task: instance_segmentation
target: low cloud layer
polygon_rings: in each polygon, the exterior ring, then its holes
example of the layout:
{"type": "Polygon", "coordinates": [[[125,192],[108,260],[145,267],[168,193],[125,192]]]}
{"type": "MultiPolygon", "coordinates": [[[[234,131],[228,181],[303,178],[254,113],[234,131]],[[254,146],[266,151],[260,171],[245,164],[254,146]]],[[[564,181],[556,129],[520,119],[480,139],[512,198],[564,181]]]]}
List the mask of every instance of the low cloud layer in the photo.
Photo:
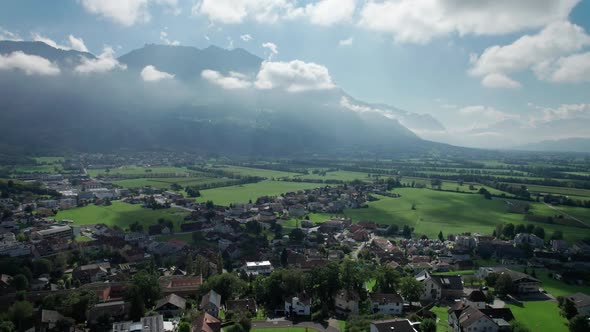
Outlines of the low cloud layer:
{"type": "Polygon", "coordinates": [[[127,68],[126,65],[122,64],[115,58],[114,54],[114,50],[110,47],[105,47],[100,55],[95,59],[91,59],[84,57],[81,58],[81,63],[74,68],[75,72],[83,74],[100,73],[109,72],[115,70],[124,70],[127,68]]]}
{"type": "Polygon", "coordinates": [[[159,81],[173,79],[174,75],[169,73],[157,70],[154,66],[150,65],[148,65],[143,68],[140,74],[141,77],[143,81],[150,82],[157,82],[159,81]]]}
{"type": "Polygon", "coordinates": [[[49,38],[41,35],[37,33],[32,33],[31,35],[33,40],[42,42],[48,45],[57,49],[68,50],[75,50],[81,52],[89,52],[89,51],[84,42],[82,38],[78,38],[70,34],[68,37],[68,45],[61,45],[49,38]]]}
{"type": "Polygon", "coordinates": [[[44,58],[39,56],[26,54],[22,52],[18,51],[5,55],[0,55],[0,70],[18,70],[23,72],[27,75],[31,75],[54,76],[60,74],[61,71],[57,65],[44,58]]]}

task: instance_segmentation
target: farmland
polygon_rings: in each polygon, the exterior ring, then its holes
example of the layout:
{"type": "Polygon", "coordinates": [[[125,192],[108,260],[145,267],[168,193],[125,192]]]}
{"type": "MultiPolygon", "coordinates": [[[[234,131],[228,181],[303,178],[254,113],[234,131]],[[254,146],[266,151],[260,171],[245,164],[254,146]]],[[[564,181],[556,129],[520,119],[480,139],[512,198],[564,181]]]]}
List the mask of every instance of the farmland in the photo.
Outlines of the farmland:
{"type": "Polygon", "coordinates": [[[250,200],[254,201],[259,197],[267,195],[270,196],[276,196],[291,191],[316,188],[319,185],[311,183],[290,182],[276,181],[263,181],[261,182],[241,185],[202,190],[200,191],[201,197],[196,200],[202,202],[210,200],[219,205],[228,205],[234,203],[246,203],[250,200]]]}
{"type": "Polygon", "coordinates": [[[528,301],[522,303],[522,306],[518,305],[510,304],[506,306],[512,310],[516,320],[524,324],[532,331],[545,331],[564,332],[568,331],[567,320],[559,314],[560,311],[557,305],[557,302],[549,301],[528,301]]]}
{"type": "Polygon", "coordinates": [[[56,220],[61,220],[65,219],[74,221],[73,225],[84,225],[102,223],[111,226],[117,226],[124,229],[130,227],[128,226],[137,221],[145,227],[156,224],[158,219],[162,218],[172,220],[176,228],[188,213],[186,211],[174,208],[155,210],[144,208],[140,205],[135,205],[119,202],[114,202],[109,206],[104,206],[90,205],[83,207],[60,211],[56,216],[56,220]]]}
{"type": "Polygon", "coordinates": [[[113,183],[119,186],[127,188],[136,188],[140,187],[149,186],[160,189],[169,189],[172,184],[176,183],[182,187],[198,185],[211,184],[221,183],[229,181],[228,179],[207,177],[174,177],[172,178],[145,178],[129,179],[113,181],[113,183]]]}
{"type": "Polygon", "coordinates": [[[110,169],[107,172],[107,169],[88,169],[87,172],[89,176],[95,177],[99,175],[134,175],[157,174],[176,174],[181,175],[188,174],[189,170],[185,168],[177,167],[149,167],[127,166],[122,166],[122,167],[110,169]]]}
{"type": "Polygon", "coordinates": [[[236,175],[247,176],[254,176],[269,179],[275,178],[292,177],[300,174],[297,173],[274,170],[257,168],[235,166],[222,166],[214,166],[209,169],[216,170],[222,170],[236,175]]]}
{"type": "MultiPolygon", "coordinates": [[[[487,200],[480,195],[445,192],[426,189],[401,188],[394,191],[402,196],[398,198],[383,197],[378,201],[368,203],[369,208],[363,209],[346,210],[344,214],[355,221],[368,220],[386,224],[408,225],[415,228],[416,234],[425,234],[430,237],[435,237],[441,229],[447,233],[479,232],[490,235],[498,223],[527,223],[521,214],[508,213],[506,200],[498,198],[487,200]],[[416,209],[411,209],[414,204],[416,209]]],[[[586,229],[548,224],[538,224],[550,232],[557,229],[563,231],[565,238],[571,241],[590,236],[590,229],[586,229]]],[[[531,203],[531,210],[534,214],[538,210],[543,214],[548,212],[542,203],[531,203]]],[[[578,215],[590,219],[590,210],[581,208],[570,208],[578,215]]]]}

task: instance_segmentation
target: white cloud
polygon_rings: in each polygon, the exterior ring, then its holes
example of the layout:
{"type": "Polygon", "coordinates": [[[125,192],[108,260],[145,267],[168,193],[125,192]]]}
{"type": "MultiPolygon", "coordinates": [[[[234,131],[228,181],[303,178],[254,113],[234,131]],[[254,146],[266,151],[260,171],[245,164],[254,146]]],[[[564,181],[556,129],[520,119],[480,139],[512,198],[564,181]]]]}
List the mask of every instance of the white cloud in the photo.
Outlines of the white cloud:
{"type": "Polygon", "coordinates": [[[360,12],[360,26],[368,29],[392,34],[397,41],[404,42],[425,43],[436,37],[456,33],[460,35],[494,35],[512,33],[527,29],[541,27],[555,21],[567,19],[570,13],[580,0],[497,0],[475,1],[451,0],[393,0],[375,1],[371,0],[366,2],[360,12]]]}
{"type": "Polygon", "coordinates": [[[352,45],[354,40],[353,37],[349,37],[351,38],[344,39],[339,41],[339,46],[350,46],[352,45]]]}
{"type": "Polygon", "coordinates": [[[321,0],[315,3],[307,4],[304,12],[312,24],[327,26],[350,20],[355,10],[356,4],[356,0],[321,0]]]}
{"type": "Polygon", "coordinates": [[[381,115],[389,119],[395,120],[399,120],[395,114],[376,108],[364,105],[355,104],[350,101],[346,96],[342,96],[340,100],[340,106],[354,112],[361,113],[376,113],[381,115]]]}
{"type": "Polygon", "coordinates": [[[22,39],[19,34],[15,33],[12,32],[5,29],[0,26],[0,40],[18,41],[22,41],[22,39]]]}
{"type": "Polygon", "coordinates": [[[485,76],[482,80],[482,85],[486,87],[493,88],[506,88],[510,89],[521,88],[521,84],[518,82],[503,74],[499,73],[493,73],[485,76]]]}
{"type": "Polygon", "coordinates": [[[251,41],[254,38],[249,34],[243,34],[245,35],[241,35],[240,37],[242,41],[247,42],[251,41]]]}
{"type": "Polygon", "coordinates": [[[160,40],[164,42],[167,45],[176,46],[180,45],[180,42],[177,40],[170,40],[168,37],[168,33],[164,31],[161,31],[160,34],[160,40]]]}
{"type": "Polygon", "coordinates": [[[166,11],[174,15],[178,15],[182,12],[178,5],[178,0],[78,0],[87,12],[98,15],[102,17],[124,26],[132,26],[137,23],[145,23],[151,20],[149,9],[150,4],[153,4],[165,7],[166,11]]]}
{"type": "Polygon", "coordinates": [[[495,80],[487,79],[488,83],[493,82],[497,83],[502,80],[509,85],[515,85],[513,80],[509,78],[507,74],[531,69],[537,77],[542,80],[567,81],[576,81],[583,80],[580,74],[572,73],[572,67],[584,64],[584,55],[572,56],[572,54],[581,50],[586,46],[590,45],[590,36],[580,27],[569,22],[553,22],[535,35],[524,35],[509,45],[501,46],[497,45],[488,48],[479,56],[473,55],[469,58],[473,66],[469,71],[471,75],[484,77],[484,84],[489,74],[495,80]]]}
{"type": "Polygon", "coordinates": [[[276,62],[266,61],[262,63],[261,68],[256,78],[255,86],[260,89],[283,89],[290,92],[299,92],[313,90],[322,90],[336,88],[334,84],[327,68],[321,65],[313,63],[308,63],[298,60],[294,60],[289,62],[276,62]]]}
{"type": "Polygon", "coordinates": [[[590,81],[590,51],[582,54],[577,54],[566,57],[561,57],[556,61],[553,72],[550,75],[549,80],[556,82],[586,82],[590,81]]]}
{"type": "Polygon", "coordinates": [[[273,56],[278,54],[278,49],[277,45],[271,42],[266,42],[262,44],[262,47],[268,49],[270,52],[270,54],[268,58],[270,61],[273,57],[273,56]]]}
{"type": "Polygon", "coordinates": [[[232,38],[231,37],[227,37],[228,45],[227,44],[227,49],[232,50],[234,47],[234,42],[232,38]]]}
{"type": "Polygon", "coordinates": [[[69,45],[61,45],[51,39],[47,37],[42,36],[36,32],[31,34],[33,40],[36,41],[42,42],[52,47],[57,49],[68,50],[74,50],[82,52],[89,52],[82,38],[78,38],[70,34],[68,40],[69,45]]]}
{"type": "Polygon", "coordinates": [[[492,122],[497,122],[510,119],[517,119],[521,117],[515,114],[511,114],[499,111],[492,107],[480,105],[476,105],[474,106],[470,106],[464,107],[458,110],[458,113],[464,116],[471,116],[476,117],[480,119],[484,119],[488,120],[492,122]]]}
{"type": "Polygon", "coordinates": [[[271,24],[283,20],[289,20],[301,18],[306,18],[313,24],[328,26],[344,21],[350,20],[354,13],[356,0],[321,0],[302,6],[297,6],[297,0],[202,0],[192,7],[192,15],[202,15],[207,17],[210,21],[225,24],[237,24],[242,23],[246,20],[254,20],[259,23],[271,24]]]}
{"type": "Polygon", "coordinates": [[[234,72],[230,72],[230,76],[223,76],[220,72],[212,70],[202,70],[201,77],[211,83],[219,86],[225,89],[231,90],[236,89],[243,89],[251,87],[252,83],[242,74],[234,72]]]}
{"type": "Polygon", "coordinates": [[[101,73],[110,71],[118,69],[123,70],[127,69],[126,65],[119,63],[117,59],[114,56],[114,50],[110,47],[105,47],[102,54],[101,54],[95,59],[91,59],[84,57],[81,58],[81,63],[74,68],[75,72],[83,74],[96,73],[101,73]]]}
{"type": "Polygon", "coordinates": [[[535,124],[539,123],[556,121],[557,120],[561,120],[579,118],[590,118],[590,104],[585,104],[562,104],[555,108],[547,107],[533,106],[541,113],[531,117],[531,123],[535,124]]]}
{"type": "Polygon", "coordinates": [[[175,75],[165,72],[157,70],[154,66],[150,65],[144,67],[141,72],[140,75],[143,80],[147,82],[157,82],[162,80],[173,79],[175,75]]]}
{"type": "Polygon", "coordinates": [[[0,55],[0,70],[21,70],[27,75],[33,75],[54,76],[60,74],[60,70],[57,65],[44,58],[39,56],[26,54],[20,51],[17,51],[10,54],[4,55],[0,55]]]}

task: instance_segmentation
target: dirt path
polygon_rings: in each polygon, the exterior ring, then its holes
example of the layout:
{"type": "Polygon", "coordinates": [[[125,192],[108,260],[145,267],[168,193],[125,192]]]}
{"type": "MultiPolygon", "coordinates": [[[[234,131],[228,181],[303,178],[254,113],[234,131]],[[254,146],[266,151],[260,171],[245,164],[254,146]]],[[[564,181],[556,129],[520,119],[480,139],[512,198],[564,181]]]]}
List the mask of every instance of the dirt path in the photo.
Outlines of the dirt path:
{"type": "Polygon", "coordinates": [[[546,206],[562,214],[567,217],[576,221],[580,223],[586,227],[590,227],[590,224],[587,224],[586,222],[579,219],[559,209],[555,207],[550,204],[543,202],[546,206]]]}

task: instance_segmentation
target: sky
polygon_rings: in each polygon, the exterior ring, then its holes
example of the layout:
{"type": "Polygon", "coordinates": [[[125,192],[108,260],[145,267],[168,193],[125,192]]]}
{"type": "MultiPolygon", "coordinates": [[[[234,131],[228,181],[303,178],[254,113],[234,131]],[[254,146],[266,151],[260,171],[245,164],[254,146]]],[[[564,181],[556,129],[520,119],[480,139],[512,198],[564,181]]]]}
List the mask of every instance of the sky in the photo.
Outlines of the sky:
{"type": "MultiPolygon", "coordinates": [[[[356,99],[374,103],[385,103],[410,112],[431,114],[448,129],[443,133],[433,132],[418,133],[423,137],[461,145],[486,147],[491,137],[501,144],[507,130],[522,129],[522,137],[512,136],[506,144],[518,145],[534,141],[568,137],[567,130],[547,134],[555,121],[571,121],[579,118],[590,119],[590,0],[584,0],[330,0],[120,0],[8,0],[0,2],[0,39],[41,40],[58,47],[86,50],[98,55],[107,51],[119,56],[150,43],[204,47],[215,45],[226,48],[242,48],[271,62],[289,62],[297,60],[325,67],[330,81],[356,99]]],[[[568,135],[583,136],[584,131],[568,135]]]]}

